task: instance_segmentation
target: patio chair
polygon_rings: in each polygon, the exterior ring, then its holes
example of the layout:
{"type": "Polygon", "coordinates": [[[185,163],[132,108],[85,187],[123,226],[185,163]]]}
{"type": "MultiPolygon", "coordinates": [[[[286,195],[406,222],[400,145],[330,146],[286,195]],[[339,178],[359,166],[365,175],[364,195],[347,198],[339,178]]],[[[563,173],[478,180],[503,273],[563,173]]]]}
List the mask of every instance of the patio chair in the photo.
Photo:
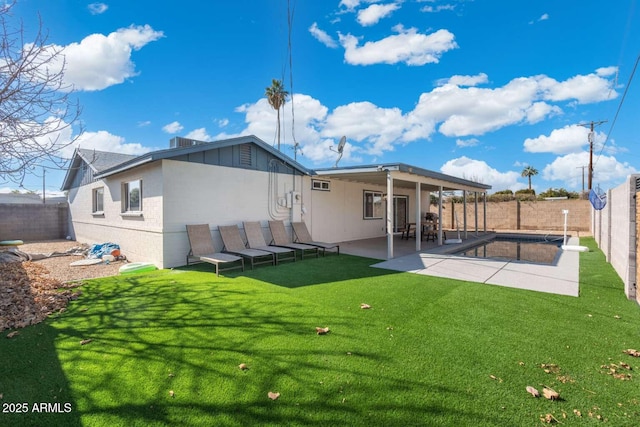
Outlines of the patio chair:
{"type": "Polygon", "coordinates": [[[402,230],[401,239],[404,239],[409,240],[410,237],[416,237],[416,224],[414,223],[406,223],[405,228],[402,230]]]}
{"type": "Polygon", "coordinates": [[[319,255],[319,247],[301,243],[295,243],[291,242],[285,229],[283,221],[269,221],[269,226],[272,236],[272,241],[270,244],[275,246],[284,247],[295,250],[299,250],[301,253],[301,257],[303,260],[305,256],[314,256],[317,258],[319,255]]]}
{"type": "MultiPolygon", "coordinates": [[[[437,214],[429,212],[425,216],[425,222],[423,225],[423,235],[427,241],[431,240],[436,241],[441,223],[437,214]]],[[[443,230],[443,236],[446,240],[446,231],[443,230]]]]}
{"type": "Polygon", "coordinates": [[[315,241],[312,238],[305,223],[303,222],[292,222],[291,224],[295,234],[297,242],[310,245],[315,246],[322,250],[322,255],[324,256],[327,249],[335,249],[338,256],[340,252],[340,247],[338,244],[315,241]]]}
{"type": "Polygon", "coordinates": [[[224,271],[233,269],[240,268],[244,271],[244,259],[234,255],[216,252],[214,248],[213,240],[211,234],[208,224],[200,224],[196,225],[186,225],[188,237],[190,245],[190,250],[187,256],[187,265],[195,258],[196,262],[205,262],[213,264],[215,268],[216,275],[219,276],[220,271],[224,271]],[[220,266],[227,264],[235,264],[231,267],[221,269],[220,266]]]}
{"type": "Polygon", "coordinates": [[[275,266],[275,254],[261,250],[247,248],[240,234],[238,226],[232,225],[230,226],[219,226],[218,228],[224,245],[223,252],[227,252],[248,259],[251,265],[251,269],[253,270],[254,265],[269,263],[275,266]]]}
{"type": "Polygon", "coordinates": [[[249,248],[273,253],[275,257],[276,266],[279,262],[289,260],[296,261],[296,251],[288,248],[267,245],[266,241],[265,241],[260,222],[257,221],[253,222],[244,222],[243,224],[246,236],[247,236],[247,244],[249,248]]]}

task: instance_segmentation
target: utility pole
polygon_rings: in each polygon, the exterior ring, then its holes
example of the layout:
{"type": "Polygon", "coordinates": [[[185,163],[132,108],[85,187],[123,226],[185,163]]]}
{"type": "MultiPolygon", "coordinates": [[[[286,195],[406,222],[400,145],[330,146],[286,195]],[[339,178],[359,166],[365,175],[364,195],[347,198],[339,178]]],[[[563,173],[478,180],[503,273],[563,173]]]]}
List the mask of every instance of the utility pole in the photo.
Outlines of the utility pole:
{"type": "Polygon", "coordinates": [[[42,194],[43,204],[45,204],[45,180],[46,170],[43,166],[43,192],[42,194]]]}
{"type": "Polygon", "coordinates": [[[592,121],[586,124],[579,124],[579,126],[590,127],[590,131],[588,137],[589,144],[590,148],[589,153],[589,163],[588,186],[588,190],[592,190],[593,168],[593,152],[594,138],[595,140],[594,133],[594,126],[608,122],[605,120],[596,122],[592,121]]]}

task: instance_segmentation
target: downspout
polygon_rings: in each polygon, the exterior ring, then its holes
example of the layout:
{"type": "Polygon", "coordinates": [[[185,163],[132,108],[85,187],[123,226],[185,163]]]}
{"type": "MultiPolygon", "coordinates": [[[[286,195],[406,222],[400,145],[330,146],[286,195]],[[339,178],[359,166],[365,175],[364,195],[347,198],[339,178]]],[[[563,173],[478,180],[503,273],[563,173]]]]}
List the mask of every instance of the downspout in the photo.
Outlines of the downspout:
{"type": "Polygon", "coordinates": [[[420,252],[421,248],[422,233],[422,229],[421,200],[421,186],[420,182],[416,182],[416,198],[415,202],[416,206],[415,208],[416,222],[416,251],[420,252]]]}
{"type": "Polygon", "coordinates": [[[483,194],[483,200],[484,210],[483,214],[484,228],[484,232],[486,235],[487,231],[487,196],[485,191],[483,194]]]}

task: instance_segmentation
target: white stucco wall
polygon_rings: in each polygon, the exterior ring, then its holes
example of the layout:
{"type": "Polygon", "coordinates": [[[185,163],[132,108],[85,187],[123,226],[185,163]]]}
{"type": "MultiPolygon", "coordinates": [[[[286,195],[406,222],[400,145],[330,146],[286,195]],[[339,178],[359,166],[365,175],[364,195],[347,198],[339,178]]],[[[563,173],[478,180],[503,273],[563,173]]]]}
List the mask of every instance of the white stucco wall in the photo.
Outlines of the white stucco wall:
{"type": "MultiPolygon", "coordinates": [[[[306,211],[303,218],[314,239],[319,241],[336,242],[386,236],[386,219],[363,219],[363,212],[364,190],[378,191],[386,194],[386,187],[339,180],[330,180],[330,191],[311,190],[311,177],[305,177],[303,193],[303,205],[306,211]]],[[[408,214],[409,222],[415,222],[415,189],[395,188],[394,195],[408,196],[408,214]]],[[[421,212],[428,212],[429,192],[421,192],[421,212]]]]}
{"type": "Polygon", "coordinates": [[[70,191],[69,196],[70,213],[74,238],[79,242],[89,244],[110,242],[117,243],[128,260],[134,262],[153,262],[162,269],[162,224],[163,220],[162,197],[162,171],[160,163],[155,163],[137,169],[133,171],[115,175],[70,191]],[[142,216],[122,216],[121,191],[122,183],[138,179],[142,179],[142,216]],[[92,191],[99,187],[104,187],[104,215],[92,215],[92,191]]]}
{"type": "Polygon", "coordinates": [[[297,175],[295,179],[289,174],[273,174],[270,179],[268,172],[167,160],[163,160],[164,217],[164,267],[184,266],[189,248],[186,225],[204,223],[209,224],[216,249],[222,249],[222,243],[216,227],[220,225],[237,225],[241,228],[243,221],[260,221],[265,228],[269,219],[278,219],[289,221],[292,210],[278,205],[277,200],[283,201],[286,195],[294,189],[300,190],[302,183],[301,175],[297,175]],[[269,188],[270,181],[273,187],[271,198],[269,188]]]}

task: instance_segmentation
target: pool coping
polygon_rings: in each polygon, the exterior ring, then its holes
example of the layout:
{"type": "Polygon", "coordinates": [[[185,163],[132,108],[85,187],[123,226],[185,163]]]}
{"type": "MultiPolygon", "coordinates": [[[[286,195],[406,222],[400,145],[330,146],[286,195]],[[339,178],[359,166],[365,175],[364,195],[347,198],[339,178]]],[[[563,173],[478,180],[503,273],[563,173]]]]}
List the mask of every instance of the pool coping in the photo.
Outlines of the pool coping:
{"type": "MultiPolygon", "coordinates": [[[[448,245],[438,253],[419,252],[374,264],[373,267],[419,274],[508,287],[555,294],[579,297],[579,252],[562,250],[555,265],[537,264],[519,261],[513,261],[465,257],[454,255],[450,253],[464,249],[465,243],[460,244],[448,245]]],[[[567,245],[579,245],[579,237],[569,237],[567,245]]],[[[488,236],[485,240],[491,240],[495,236],[488,236]]],[[[479,243],[475,240],[474,245],[479,243]]]]}

